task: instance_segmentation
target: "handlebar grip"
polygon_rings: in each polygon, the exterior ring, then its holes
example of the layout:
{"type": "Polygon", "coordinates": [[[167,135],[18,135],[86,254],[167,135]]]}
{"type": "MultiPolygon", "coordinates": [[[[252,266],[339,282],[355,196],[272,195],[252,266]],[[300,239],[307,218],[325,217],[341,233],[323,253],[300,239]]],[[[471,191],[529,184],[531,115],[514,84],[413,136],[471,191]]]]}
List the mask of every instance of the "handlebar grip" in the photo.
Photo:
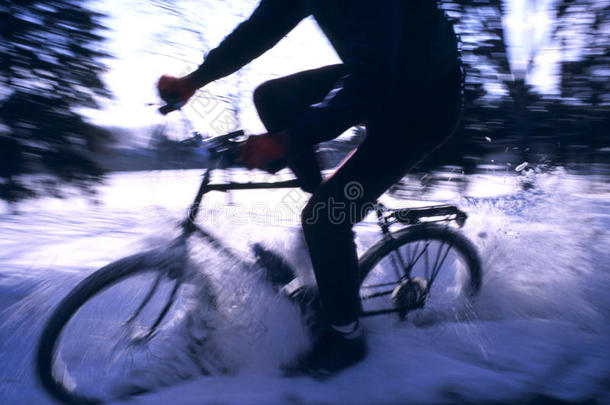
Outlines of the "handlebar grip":
{"type": "Polygon", "coordinates": [[[184,106],[186,102],[182,101],[178,101],[174,102],[170,102],[165,105],[160,107],[158,110],[161,114],[165,115],[171,112],[178,110],[184,106]]]}

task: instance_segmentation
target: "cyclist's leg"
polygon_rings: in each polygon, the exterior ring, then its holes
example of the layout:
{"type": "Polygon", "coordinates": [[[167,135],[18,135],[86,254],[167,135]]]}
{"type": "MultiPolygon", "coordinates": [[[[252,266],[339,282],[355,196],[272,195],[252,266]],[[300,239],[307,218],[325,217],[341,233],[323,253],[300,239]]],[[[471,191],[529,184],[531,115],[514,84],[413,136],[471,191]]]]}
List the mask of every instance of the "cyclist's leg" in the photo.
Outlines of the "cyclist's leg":
{"type": "Polygon", "coordinates": [[[346,325],[356,320],[360,311],[358,262],[352,227],[366,216],[379,196],[402,177],[427,154],[442,144],[454,127],[460,115],[461,98],[460,83],[461,75],[456,72],[428,88],[412,91],[410,95],[418,96],[411,102],[390,102],[378,117],[367,125],[368,136],[350,157],[338,168],[334,175],[325,181],[314,194],[301,214],[303,227],[319,288],[324,317],[333,325],[346,325]]]}
{"type": "Polygon", "coordinates": [[[265,82],[256,88],[253,96],[255,106],[260,117],[267,130],[271,133],[291,128],[302,115],[309,106],[323,100],[340,78],[347,73],[343,64],[336,64],[301,72],[265,82]]]}
{"type": "MultiPolygon", "coordinates": [[[[326,95],[330,92],[337,81],[346,73],[343,65],[333,65],[302,72],[266,82],[259,86],[254,93],[254,102],[260,117],[267,130],[271,133],[291,128],[302,115],[309,106],[323,100],[326,95]]],[[[322,180],[317,160],[313,149],[288,159],[287,164],[301,181],[303,190],[312,192],[317,188],[322,180]]]]}

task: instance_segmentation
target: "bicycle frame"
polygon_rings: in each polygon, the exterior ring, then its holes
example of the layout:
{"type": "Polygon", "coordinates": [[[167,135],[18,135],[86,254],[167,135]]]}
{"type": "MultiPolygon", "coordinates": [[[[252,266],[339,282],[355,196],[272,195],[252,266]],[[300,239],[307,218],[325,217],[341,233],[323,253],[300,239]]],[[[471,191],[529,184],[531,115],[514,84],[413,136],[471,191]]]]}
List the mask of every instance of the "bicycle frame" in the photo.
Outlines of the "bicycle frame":
{"type": "MultiPolygon", "coordinates": [[[[46,390],[57,399],[74,403],[98,403],[99,401],[73,392],[74,384],[65,365],[56,371],[55,362],[64,329],[75,313],[98,293],[130,277],[146,273],[153,277],[148,291],[141,291],[144,295],[135,310],[121,325],[127,328],[126,332],[110,337],[130,346],[144,345],[162,329],[161,325],[179,294],[180,286],[190,282],[203,286],[210,281],[198,266],[191,266],[190,237],[200,239],[240,271],[267,272],[265,279],[271,282],[276,292],[300,304],[298,295],[300,280],[296,280],[296,273],[287,262],[285,267],[275,261],[265,263],[265,250],[252,245],[252,252],[257,261],[251,261],[251,256],[234,251],[212,232],[195,224],[204,196],[211,191],[226,192],[236,190],[285,189],[301,187],[299,180],[260,182],[233,182],[213,183],[211,179],[213,170],[227,168],[237,155],[243,132],[235,132],[206,140],[199,136],[183,142],[185,149],[205,143],[209,148],[211,166],[204,171],[194,199],[183,222],[178,236],[166,245],[134,254],[107,264],[81,282],[61,301],[44,328],[37,351],[36,363],[39,377],[46,390]],[[153,297],[157,298],[152,313],[143,311],[153,297]],[[136,323],[136,318],[143,318],[147,326],[136,323]],[[163,292],[157,296],[160,285],[163,292]]],[[[391,295],[389,309],[384,298],[381,305],[370,305],[368,312],[362,307],[360,317],[396,313],[403,319],[410,310],[422,308],[430,292],[430,288],[451,247],[457,245],[456,253],[466,261],[471,279],[469,291],[476,292],[480,287],[481,266],[476,250],[465,237],[436,224],[430,226],[429,222],[443,222],[448,227],[454,220],[461,228],[467,218],[466,214],[455,207],[448,205],[414,208],[390,209],[376,203],[375,211],[382,236],[360,259],[360,269],[364,279],[360,281],[360,301],[391,295]],[[426,267],[428,260],[428,239],[440,241],[431,272],[424,285],[411,279],[414,265],[425,251],[426,267]],[[369,285],[365,276],[388,255],[396,277],[389,282],[374,277],[369,285]],[[404,258],[398,249],[416,240],[417,245],[413,253],[409,250],[404,258]],[[395,224],[403,228],[395,231],[389,228],[395,224]],[[423,250],[419,253],[419,241],[424,241],[423,250]],[[434,231],[431,238],[425,237],[428,231],[434,231]],[[371,287],[367,295],[363,291],[371,287]]],[[[216,299],[212,288],[207,301],[212,310],[216,310],[216,299]]],[[[114,345],[110,359],[114,362],[116,354],[114,345]]]]}
{"type": "MultiPolygon", "coordinates": [[[[183,243],[193,232],[197,232],[230,258],[238,262],[243,261],[218,241],[214,236],[195,224],[195,221],[200,209],[203,197],[209,192],[214,191],[225,192],[237,190],[286,189],[300,187],[300,181],[296,179],[272,182],[245,182],[211,183],[211,175],[215,168],[207,168],[204,173],[196,195],[188,211],[187,217],[183,225],[184,232],[175,240],[176,244],[183,243]]],[[[392,234],[389,229],[393,224],[401,224],[405,226],[412,226],[420,224],[423,218],[427,218],[426,222],[450,222],[455,221],[461,228],[464,224],[467,217],[466,213],[451,205],[441,205],[415,208],[389,209],[381,204],[376,204],[377,223],[384,237],[393,240],[392,234]]],[[[175,277],[178,279],[166,304],[159,316],[145,337],[147,338],[153,336],[157,327],[162,321],[173,302],[180,283],[179,277],[175,277]]],[[[411,270],[403,261],[401,256],[395,251],[391,254],[393,266],[397,269],[403,269],[402,279],[409,278],[411,270]]],[[[399,311],[392,308],[388,309],[361,313],[361,316],[372,316],[390,313],[399,311]]],[[[156,290],[155,285],[133,317],[134,319],[140,311],[148,302],[156,290]]],[[[242,131],[238,131],[218,137],[221,141],[228,140],[240,135],[242,131]]],[[[362,298],[367,299],[382,295],[388,295],[392,293],[392,289],[380,293],[376,293],[362,298]]],[[[221,166],[222,154],[211,166],[221,166]]]]}
{"type": "Polygon", "coordinates": [[[300,187],[300,183],[298,179],[274,182],[252,182],[240,183],[232,182],[226,183],[210,184],[210,180],[213,169],[207,169],[200,184],[198,191],[188,212],[187,221],[191,223],[195,220],[199,211],[202,199],[205,194],[211,191],[215,191],[226,192],[236,190],[249,190],[272,189],[279,189],[296,188],[300,187]]]}
{"type": "MultiPolygon", "coordinates": [[[[380,204],[376,204],[376,212],[379,225],[384,235],[389,235],[389,227],[393,224],[400,223],[404,225],[414,225],[420,223],[422,218],[437,218],[437,221],[455,221],[462,228],[467,218],[467,214],[451,205],[440,205],[425,207],[390,210],[380,204]],[[383,215],[388,211],[390,215],[383,215]]],[[[196,196],[188,211],[187,222],[192,223],[197,217],[203,196],[210,191],[217,191],[226,192],[234,190],[249,190],[272,189],[299,188],[301,184],[298,179],[273,182],[254,182],[238,183],[232,182],[226,183],[210,184],[211,174],[213,169],[209,167],[204,174],[196,196]]],[[[242,130],[238,130],[230,133],[212,138],[210,142],[210,148],[216,152],[217,156],[212,165],[218,167],[231,161],[231,154],[235,159],[238,142],[230,142],[245,134],[242,130]]]]}
{"type": "MultiPolygon", "coordinates": [[[[390,210],[381,204],[377,203],[375,210],[380,228],[384,235],[390,235],[389,229],[391,225],[399,223],[405,225],[415,225],[421,223],[421,218],[439,218],[433,222],[448,222],[455,221],[459,227],[463,227],[468,217],[466,213],[451,205],[441,205],[390,210]]],[[[187,219],[188,222],[193,222],[196,218],[198,214],[203,196],[211,191],[215,191],[226,192],[236,190],[284,189],[301,187],[298,179],[273,182],[252,182],[240,183],[232,182],[226,183],[210,184],[210,180],[212,169],[208,169],[204,174],[195,198],[189,209],[187,219]]]]}

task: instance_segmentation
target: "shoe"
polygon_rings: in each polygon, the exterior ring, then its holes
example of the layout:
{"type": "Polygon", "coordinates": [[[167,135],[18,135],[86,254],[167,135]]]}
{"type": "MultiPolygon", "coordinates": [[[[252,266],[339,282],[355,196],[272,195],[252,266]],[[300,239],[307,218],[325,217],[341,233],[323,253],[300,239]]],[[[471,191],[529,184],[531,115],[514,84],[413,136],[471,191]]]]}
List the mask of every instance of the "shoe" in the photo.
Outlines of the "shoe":
{"type": "Polygon", "coordinates": [[[347,333],[340,332],[331,326],[326,326],[322,334],[316,339],[310,352],[301,357],[293,364],[285,369],[286,375],[291,376],[306,375],[318,379],[325,379],[344,369],[349,367],[361,361],[366,357],[368,350],[364,333],[358,323],[354,331],[347,333]]]}

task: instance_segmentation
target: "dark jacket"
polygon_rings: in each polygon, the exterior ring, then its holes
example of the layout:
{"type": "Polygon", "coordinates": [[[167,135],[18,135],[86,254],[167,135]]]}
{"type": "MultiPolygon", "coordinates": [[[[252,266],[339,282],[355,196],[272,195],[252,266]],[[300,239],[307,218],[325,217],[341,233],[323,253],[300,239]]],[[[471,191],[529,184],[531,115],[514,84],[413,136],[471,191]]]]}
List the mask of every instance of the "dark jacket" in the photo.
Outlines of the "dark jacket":
{"type": "Polygon", "coordinates": [[[312,15],[328,38],[347,68],[348,73],[323,102],[311,106],[297,125],[289,131],[294,144],[298,147],[311,145],[334,138],[352,126],[367,121],[371,112],[385,100],[397,92],[408,92],[410,88],[421,86],[444,75],[458,64],[456,40],[452,28],[433,0],[262,0],[249,19],[242,23],[215,49],[210,51],[197,72],[203,81],[209,82],[233,73],[275,45],[303,19],[312,15]]]}

